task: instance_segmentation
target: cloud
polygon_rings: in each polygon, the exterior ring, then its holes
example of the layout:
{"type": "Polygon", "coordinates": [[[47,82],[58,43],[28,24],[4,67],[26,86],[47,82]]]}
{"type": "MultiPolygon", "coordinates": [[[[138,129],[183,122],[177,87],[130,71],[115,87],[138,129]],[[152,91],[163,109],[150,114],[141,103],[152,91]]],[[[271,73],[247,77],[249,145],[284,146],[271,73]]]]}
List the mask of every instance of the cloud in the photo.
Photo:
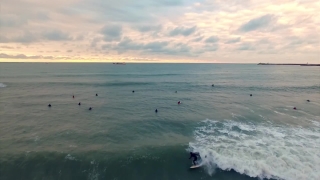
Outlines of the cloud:
{"type": "Polygon", "coordinates": [[[50,18],[48,14],[48,13],[41,11],[42,12],[38,12],[36,15],[36,18],[41,21],[44,21],[45,22],[50,20],[50,18]]]}
{"type": "Polygon", "coordinates": [[[154,1],[158,4],[156,5],[171,6],[179,6],[183,5],[183,1],[181,0],[157,0],[159,1],[154,1]]]}
{"type": "Polygon", "coordinates": [[[232,38],[225,42],[225,44],[231,44],[236,43],[241,41],[241,37],[237,37],[239,38],[232,38]]]}
{"type": "Polygon", "coordinates": [[[29,43],[37,41],[37,37],[33,34],[27,31],[23,32],[25,33],[12,37],[7,37],[0,35],[0,43],[10,43],[14,42],[19,43],[29,43]]]}
{"type": "Polygon", "coordinates": [[[68,34],[63,32],[59,30],[50,30],[52,31],[48,31],[43,33],[43,37],[47,40],[56,41],[60,41],[71,40],[71,38],[68,34]]]}
{"type": "Polygon", "coordinates": [[[192,49],[191,47],[186,44],[182,43],[173,43],[171,44],[167,41],[152,41],[147,43],[143,43],[135,42],[131,39],[127,37],[123,39],[115,46],[110,45],[110,44],[103,46],[104,49],[108,49],[112,48],[112,49],[122,53],[129,51],[138,51],[143,54],[150,54],[175,55],[191,55],[190,53],[192,49]]]}
{"type": "Polygon", "coordinates": [[[195,38],[191,41],[194,42],[199,42],[204,38],[201,36],[196,38],[195,38]]]}
{"type": "Polygon", "coordinates": [[[170,47],[167,47],[163,48],[162,52],[163,54],[179,56],[183,55],[187,55],[192,56],[191,51],[193,49],[186,44],[180,43],[176,44],[174,44],[170,47]]]}
{"type": "Polygon", "coordinates": [[[161,25],[153,25],[155,26],[151,25],[140,25],[142,26],[137,26],[136,29],[141,32],[157,31],[159,31],[163,28],[162,27],[161,25]]]}
{"type": "Polygon", "coordinates": [[[74,37],[74,40],[79,41],[84,40],[84,35],[78,35],[74,37]]]}
{"type": "Polygon", "coordinates": [[[103,27],[100,32],[104,37],[104,41],[110,41],[119,40],[121,38],[122,34],[122,27],[118,25],[107,25],[103,27]]]}
{"type": "Polygon", "coordinates": [[[81,52],[81,57],[89,59],[118,59],[129,56],[128,61],[149,58],[159,59],[164,62],[179,59],[186,59],[197,62],[196,58],[203,59],[215,58],[221,62],[242,62],[253,61],[257,59],[272,59],[267,55],[277,51],[281,60],[291,58],[298,62],[305,58],[309,59],[314,62],[318,61],[320,38],[317,30],[319,26],[319,12],[320,5],[318,1],[312,0],[298,2],[285,0],[274,0],[257,2],[250,0],[216,0],[212,1],[176,0],[158,0],[154,1],[146,0],[133,1],[129,0],[67,0],[45,1],[20,0],[16,1],[4,1],[3,7],[7,9],[1,13],[0,20],[1,25],[0,40],[1,46],[15,47],[19,45],[21,49],[12,49],[0,48],[5,53],[15,53],[13,57],[20,58],[16,54],[40,54],[46,56],[51,54],[79,58],[71,55],[81,52]],[[262,44],[262,39],[270,41],[262,44]],[[239,53],[240,50],[247,53],[239,53]],[[72,49],[72,53],[67,52],[72,49]]]}
{"type": "Polygon", "coordinates": [[[0,59],[52,59],[55,57],[51,56],[43,56],[39,55],[33,56],[29,56],[22,54],[14,55],[10,55],[2,53],[0,55],[0,59]]]}
{"type": "Polygon", "coordinates": [[[177,27],[170,31],[169,34],[171,36],[177,36],[179,35],[188,36],[195,32],[197,28],[198,27],[194,26],[189,28],[183,27],[177,27]]]}
{"type": "Polygon", "coordinates": [[[241,32],[247,32],[252,31],[266,27],[271,24],[275,17],[273,15],[267,14],[266,15],[253,19],[244,24],[240,26],[238,30],[241,32]]]}
{"type": "Polygon", "coordinates": [[[124,39],[120,41],[117,45],[117,48],[123,51],[132,50],[136,50],[143,49],[144,45],[145,44],[139,43],[137,43],[133,42],[133,40],[127,37],[124,38],[124,39]]]}
{"type": "Polygon", "coordinates": [[[215,36],[211,36],[209,37],[204,41],[207,43],[215,43],[219,41],[219,38],[215,36]]]}
{"type": "Polygon", "coordinates": [[[111,49],[117,51],[121,53],[129,51],[137,51],[150,53],[151,52],[163,52],[166,46],[167,47],[169,44],[169,42],[165,41],[152,41],[147,43],[143,43],[135,42],[131,39],[127,37],[125,37],[118,43],[114,46],[110,45],[112,44],[107,44],[103,45],[102,49],[111,49]]]}
{"type": "Polygon", "coordinates": [[[154,52],[158,52],[162,50],[163,50],[163,48],[167,46],[170,43],[163,41],[154,41],[156,42],[151,42],[144,45],[143,48],[146,50],[154,52]]]}
{"type": "Polygon", "coordinates": [[[1,13],[0,20],[0,24],[1,28],[11,28],[9,27],[14,28],[19,27],[25,24],[27,24],[27,20],[26,20],[22,18],[17,15],[11,14],[7,14],[1,13]]]}
{"type": "Polygon", "coordinates": [[[101,38],[97,37],[93,39],[92,40],[90,44],[90,47],[95,48],[96,48],[98,42],[99,43],[101,40],[101,38]]]}
{"type": "Polygon", "coordinates": [[[0,48],[7,49],[14,49],[14,47],[8,46],[0,46],[0,48]]]}
{"type": "Polygon", "coordinates": [[[241,46],[240,44],[236,50],[242,51],[246,51],[255,50],[255,48],[252,44],[248,43],[242,43],[241,46]]]}
{"type": "Polygon", "coordinates": [[[217,44],[208,44],[206,45],[205,45],[202,51],[203,53],[208,52],[217,51],[219,49],[219,45],[217,44]]]}

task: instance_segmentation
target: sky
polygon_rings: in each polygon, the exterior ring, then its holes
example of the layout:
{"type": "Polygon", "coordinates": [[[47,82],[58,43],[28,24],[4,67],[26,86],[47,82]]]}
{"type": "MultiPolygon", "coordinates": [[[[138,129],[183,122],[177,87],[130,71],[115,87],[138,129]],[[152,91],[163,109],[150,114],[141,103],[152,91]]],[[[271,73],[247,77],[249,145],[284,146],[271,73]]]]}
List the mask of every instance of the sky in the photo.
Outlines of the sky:
{"type": "Polygon", "coordinates": [[[136,0],[56,0],[52,1],[36,0],[1,0],[0,25],[0,62],[139,62],[156,63],[160,62],[189,63],[257,63],[261,62],[270,63],[320,63],[320,0],[136,0]]]}

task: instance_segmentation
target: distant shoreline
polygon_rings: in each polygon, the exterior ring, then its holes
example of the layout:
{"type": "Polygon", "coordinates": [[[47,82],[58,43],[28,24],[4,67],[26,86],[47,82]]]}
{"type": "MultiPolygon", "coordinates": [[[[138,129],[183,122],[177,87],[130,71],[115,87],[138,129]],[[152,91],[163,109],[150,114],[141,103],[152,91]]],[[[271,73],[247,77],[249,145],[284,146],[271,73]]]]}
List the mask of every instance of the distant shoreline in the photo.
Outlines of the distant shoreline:
{"type": "Polygon", "coordinates": [[[320,66],[320,64],[287,64],[283,63],[285,64],[281,64],[267,63],[260,63],[256,65],[289,65],[304,66],[320,66]]]}

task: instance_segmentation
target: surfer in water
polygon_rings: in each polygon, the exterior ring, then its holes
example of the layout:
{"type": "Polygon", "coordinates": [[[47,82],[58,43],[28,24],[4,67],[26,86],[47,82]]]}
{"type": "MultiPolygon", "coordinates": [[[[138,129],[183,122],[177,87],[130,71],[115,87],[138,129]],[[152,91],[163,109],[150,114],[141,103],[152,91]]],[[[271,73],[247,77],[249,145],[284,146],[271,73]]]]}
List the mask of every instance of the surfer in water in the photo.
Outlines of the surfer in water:
{"type": "Polygon", "coordinates": [[[197,158],[198,155],[200,157],[199,153],[195,152],[190,152],[190,157],[189,158],[190,160],[193,156],[193,164],[196,165],[198,164],[196,164],[197,158]]]}

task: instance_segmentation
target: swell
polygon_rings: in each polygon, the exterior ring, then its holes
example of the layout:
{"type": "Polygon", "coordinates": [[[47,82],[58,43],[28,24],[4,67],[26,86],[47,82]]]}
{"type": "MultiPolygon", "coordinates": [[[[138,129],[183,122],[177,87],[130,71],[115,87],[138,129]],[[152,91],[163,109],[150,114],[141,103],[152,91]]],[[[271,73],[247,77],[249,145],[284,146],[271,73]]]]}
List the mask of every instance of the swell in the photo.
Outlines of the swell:
{"type": "MultiPolygon", "coordinates": [[[[68,82],[70,81],[62,82],[53,81],[51,82],[25,82],[13,83],[13,85],[17,86],[23,86],[23,88],[36,86],[39,87],[59,86],[64,87],[131,87],[140,87],[145,89],[143,90],[166,90],[164,89],[172,90],[197,91],[201,90],[201,92],[207,92],[211,91],[224,92],[224,91],[229,92],[235,92],[235,91],[239,92],[243,91],[244,92],[274,92],[278,93],[283,92],[288,93],[292,92],[299,93],[303,92],[308,93],[319,93],[320,85],[302,86],[280,86],[276,87],[268,86],[256,86],[234,85],[216,85],[212,88],[210,83],[206,84],[194,82],[180,82],[176,81],[168,82],[146,81],[147,80],[135,81],[121,81],[103,82],[99,81],[91,82],[90,81],[84,82],[68,82]]],[[[5,86],[0,86],[1,87],[7,87],[5,86]]]]}
{"type": "MultiPolygon", "coordinates": [[[[186,74],[168,73],[163,73],[151,74],[131,73],[120,73],[122,74],[116,73],[84,73],[80,74],[76,73],[64,74],[56,74],[44,73],[40,75],[34,74],[36,75],[29,75],[31,74],[25,75],[19,75],[18,77],[22,79],[37,78],[49,77],[54,78],[59,78],[61,77],[66,78],[71,77],[69,78],[84,77],[92,77],[96,78],[107,77],[121,77],[130,78],[149,77],[153,77],[178,76],[185,76],[190,74],[186,74]]],[[[3,78],[17,78],[17,76],[12,76],[4,75],[3,78]]]]}
{"type": "MultiPolygon", "coordinates": [[[[157,148],[149,147],[129,151],[123,150],[114,153],[99,151],[94,151],[79,153],[40,152],[27,152],[16,155],[10,154],[0,155],[0,179],[4,180],[11,179],[70,179],[85,180],[116,179],[120,180],[131,179],[144,180],[154,179],[158,180],[167,179],[200,179],[208,180],[213,178],[200,170],[196,171],[189,171],[191,163],[188,158],[189,154],[184,150],[186,146],[166,146],[157,148]]],[[[223,177],[228,180],[240,178],[244,180],[251,178],[239,174],[233,171],[222,171],[215,174],[215,178],[223,177]]]]}

